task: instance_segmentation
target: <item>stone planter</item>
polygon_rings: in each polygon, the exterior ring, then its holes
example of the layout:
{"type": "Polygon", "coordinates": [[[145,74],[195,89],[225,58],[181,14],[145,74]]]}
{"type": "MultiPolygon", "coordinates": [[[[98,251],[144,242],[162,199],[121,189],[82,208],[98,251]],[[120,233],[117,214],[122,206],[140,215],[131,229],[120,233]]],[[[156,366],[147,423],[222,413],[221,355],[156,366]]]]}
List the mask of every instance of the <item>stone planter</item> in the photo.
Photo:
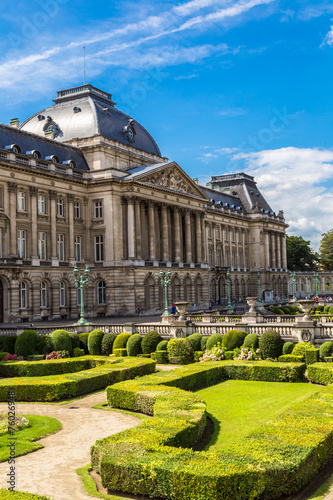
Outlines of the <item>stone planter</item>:
{"type": "Polygon", "coordinates": [[[188,308],[189,302],[175,302],[175,304],[177,311],[179,314],[178,322],[179,321],[186,321],[186,313],[188,308]]]}
{"type": "Polygon", "coordinates": [[[304,316],[298,321],[307,322],[312,322],[313,320],[309,315],[310,310],[311,310],[316,302],[313,300],[298,300],[297,303],[305,313],[304,316]]]}
{"type": "Polygon", "coordinates": [[[258,298],[256,297],[247,297],[246,299],[248,306],[249,304],[250,310],[249,309],[248,314],[255,314],[257,312],[255,308],[256,305],[258,301],[258,298]]]}

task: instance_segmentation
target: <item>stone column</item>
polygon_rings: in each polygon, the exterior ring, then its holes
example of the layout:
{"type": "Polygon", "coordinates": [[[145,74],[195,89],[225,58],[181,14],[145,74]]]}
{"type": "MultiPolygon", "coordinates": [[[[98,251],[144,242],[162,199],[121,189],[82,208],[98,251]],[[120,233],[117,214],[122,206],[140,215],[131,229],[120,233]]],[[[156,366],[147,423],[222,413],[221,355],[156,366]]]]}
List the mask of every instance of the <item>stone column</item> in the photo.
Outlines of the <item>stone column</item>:
{"type": "Polygon", "coordinates": [[[10,214],[9,213],[11,223],[10,224],[10,257],[17,257],[17,230],[16,221],[17,217],[16,213],[17,203],[17,184],[9,181],[8,186],[9,198],[10,198],[9,202],[10,214]]]}
{"type": "Polygon", "coordinates": [[[162,204],[161,208],[162,210],[162,260],[164,261],[168,261],[169,259],[169,250],[168,229],[168,214],[167,212],[168,208],[166,204],[162,204]]]}
{"type": "Polygon", "coordinates": [[[273,231],[271,234],[271,252],[272,260],[271,265],[272,263],[272,268],[276,268],[276,253],[275,248],[276,250],[275,241],[275,234],[273,231]]]}
{"type": "Polygon", "coordinates": [[[155,231],[155,203],[153,200],[149,200],[148,205],[149,206],[148,210],[148,214],[149,236],[149,260],[155,261],[156,259],[156,252],[155,231]]]}
{"type": "Polygon", "coordinates": [[[128,259],[130,260],[134,260],[135,258],[135,244],[134,221],[134,197],[129,197],[128,199],[127,210],[127,229],[128,251],[128,259]]]}
{"type": "Polygon", "coordinates": [[[186,209],[185,214],[185,242],[186,258],[186,262],[190,263],[192,260],[191,230],[191,213],[189,209],[186,209]]]}
{"type": "Polygon", "coordinates": [[[212,229],[213,247],[212,265],[212,267],[215,267],[216,265],[217,256],[216,251],[217,253],[216,244],[216,225],[214,222],[212,225],[212,229]]]}
{"type": "Polygon", "coordinates": [[[279,232],[277,235],[277,267],[280,268],[281,268],[281,240],[279,232]]]}
{"type": "Polygon", "coordinates": [[[178,207],[174,207],[173,213],[174,223],[174,240],[175,246],[174,244],[175,252],[175,262],[179,263],[181,261],[180,246],[180,212],[178,207]]]}
{"type": "Polygon", "coordinates": [[[89,201],[87,197],[83,197],[83,206],[84,208],[83,213],[83,217],[85,230],[84,251],[84,258],[86,262],[92,260],[93,260],[91,253],[92,254],[90,247],[90,241],[89,222],[90,218],[89,217],[89,208],[88,201],[89,201]]]}
{"type": "Polygon", "coordinates": [[[73,207],[74,201],[74,195],[72,194],[67,194],[68,214],[69,236],[69,264],[73,266],[75,265],[75,259],[74,238],[74,205],[73,207]]]}
{"type": "Polygon", "coordinates": [[[136,257],[138,260],[142,260],[142,245],[141,224],[141,199],[136,197],[135,202],[135,217],[136,239],[136,257]]]}
{"type": "Polygon", "coordinates": [[[266,269],[269,269],[271,267],[270,262],[270,236],[269,232],[266,232],[265,235],[265,265],[266,269]]]}
{"type": "Polygon", "coordinates": [[[201,222],[201,214],[200,212],[196,212],[196,259],[197,263],[202,263],[202,241],[201,222]]]}
{"type": "Polygon", "coordinates": [[[282,236],[281,246],[282,244],[282,265],[283,269],[287,269],[287,261],[286,244],[286,238],[284,233],[282,236]]]}
{"type": "Polygon", "coordinates": [[[242,242],[241,240],[242,248],[242,256],[243,258],[242,267],[245,268],[245,257],[246,253],[245,242],[245,233],[242,229],[241,234],[242,242]]]}
{"type": "Polygon", "coordinates": [[[49,195],[51,207],[50,217],[51,223],[51,256],[52,266],[59,266],[59,261],[57,255],[57,234],[56,211],[56,206],[57,192],[55,191],[49,191],[49,195]]]}
{"type": "Polygon", "coordinates": [[[203,232],[202,230],[203,238],[204,257],[204,261],[207,265],[208,261],[208,241],[207,226],[205,223],[204,217],[202,218],[202,222],[203,232]]]}
{"type": "Polygon", "coordinates": [[[38,247],[37,238],[37,199],[38,189],[33,186],[29,186],[29,192],[31,200],[31,253],[32,265],[38,265],[39,263],[38,247]]]}

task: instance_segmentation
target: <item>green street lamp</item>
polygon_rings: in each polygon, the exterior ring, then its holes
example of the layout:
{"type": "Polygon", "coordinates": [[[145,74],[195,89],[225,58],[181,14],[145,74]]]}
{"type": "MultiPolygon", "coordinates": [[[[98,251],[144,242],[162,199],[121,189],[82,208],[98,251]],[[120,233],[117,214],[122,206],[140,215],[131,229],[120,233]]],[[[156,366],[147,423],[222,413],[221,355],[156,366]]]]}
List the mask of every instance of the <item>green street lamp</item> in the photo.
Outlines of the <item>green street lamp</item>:
{"type": "Polygon", "coordinates": [[[263,306],[263,304],[261,298],[261,274],[259,270],[257,274],[258,276],[258,306],[263,306]]]}
{"type": "Polygon", "coordinates": [[[318,273],[314,273],[314,277],[315,291],[315,298],[319,299],[318,292],[318,286],[319,280],[318,273]]]}
{"type": "Polygon", "coordinates": [[[170,270],[166,273],[165,273],[161,268],[160,273],[161,284],[164,289],[165,297],[165,310],[163,314],[162,313],[162,317],[166,317],[170,315],[171,314],[168,309],[168,287],[171,283],[171,276],[172,274],[170,270]]]}
{"type": "Polygon", "coordinates": [[[230,284],[230,271],[228,270],[226,274],[227,278],[227,288],[228,302],[227,309],[232,309],[233,311],[233,307],[231,303],[231,293],[230,284]]]}
{"type": "Polygon", "coordinates": [[[79,271],[77,267],[78,266],[75,266],[73,272],[75,280],[75,287],[80,289],[81,307],[81,311],[80,318],[76,325],[84,325],[88,323],[84,316],[84,292],[83,294],[84,287],[88,287],[89,281],[90,270],[87,266],[83,274],[79,275],[79,271]]]}
{"type": "Polygon", "coordinates": [[[292,302],[296,302],[297,300],[295,293],[296,283],[296,276],[295,272],[292,272],[291,275],[291,279],[293,294],[292,302]]]}

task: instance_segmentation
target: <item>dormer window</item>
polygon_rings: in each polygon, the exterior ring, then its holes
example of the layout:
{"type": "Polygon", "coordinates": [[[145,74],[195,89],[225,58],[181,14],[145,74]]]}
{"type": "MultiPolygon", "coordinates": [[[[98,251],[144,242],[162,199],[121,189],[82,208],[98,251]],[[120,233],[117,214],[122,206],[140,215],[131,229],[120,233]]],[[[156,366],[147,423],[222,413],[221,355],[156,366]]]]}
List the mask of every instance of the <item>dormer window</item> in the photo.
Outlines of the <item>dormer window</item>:
{"type": "Polygon", "coordinates": [[[30,150],[32,151],[28,151],[27,150],[26,155],[29,155],[36,159],[40,159],[41,157],[41,153],[37,150],[30,150]]]}
{"type": "Polygon", "coordinates": [[[76,168],[76,162],[73,160],[67,160],[63,162],[63,165],[67,165],[70,168],[76,168]]]}
{"type": "Polygon", "coordinates": [[[53,163],[57,164],[61,163],[59,162],[59,158],[55,155],[50,155],[52,156],[47,156],[46,155],[45,160],[50,161],[53,163]]]}
{"type": "Polygon", "coordinates": [[[19,154],[17,153],[21,153],[21,149],[17,144],[13,144],[11,145],[7,145],[5,146],[5,150],[10,150],[14,153],[19,154]]]}

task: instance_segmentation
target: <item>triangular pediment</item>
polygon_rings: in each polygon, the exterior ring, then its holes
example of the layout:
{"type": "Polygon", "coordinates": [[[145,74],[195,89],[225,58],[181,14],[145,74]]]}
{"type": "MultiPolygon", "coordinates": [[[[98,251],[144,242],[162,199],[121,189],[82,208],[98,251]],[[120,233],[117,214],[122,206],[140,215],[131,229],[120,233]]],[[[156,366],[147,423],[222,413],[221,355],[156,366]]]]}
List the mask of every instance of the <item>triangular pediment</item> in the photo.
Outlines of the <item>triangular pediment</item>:
{"type": "MultiPolygon", "coordinates": [[[[146,170],[140,174],[135,175],[135,180],[148,185],[164,188],[170,190],[179,194],[183,194],[197,197],[201,199],[208,199],[207,195],[199,187],[185,172],[175,161],[166,165],[157,166],[153,165],[149,171],[146,170]]],[[[133,180],[133,176],[131,176],[133,180]]]]}

